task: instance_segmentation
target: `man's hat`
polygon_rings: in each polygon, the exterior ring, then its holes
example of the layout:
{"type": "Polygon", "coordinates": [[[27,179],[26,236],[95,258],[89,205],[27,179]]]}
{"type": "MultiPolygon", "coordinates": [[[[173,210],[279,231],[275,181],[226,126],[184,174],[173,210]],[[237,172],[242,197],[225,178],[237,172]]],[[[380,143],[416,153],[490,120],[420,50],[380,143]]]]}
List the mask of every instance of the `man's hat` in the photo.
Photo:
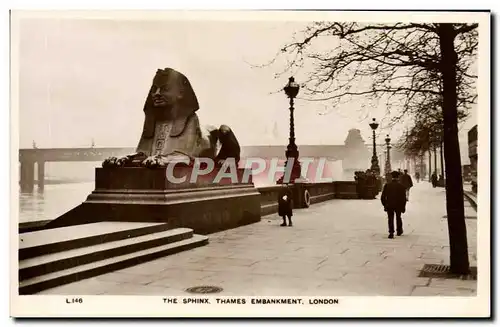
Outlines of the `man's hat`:
{"type": "Polygon", "coordinates": [[[391,172],[392,179],[393,178],[398,178],[399,176],[399,172],[398,171],[395,171],[391,172]]]}

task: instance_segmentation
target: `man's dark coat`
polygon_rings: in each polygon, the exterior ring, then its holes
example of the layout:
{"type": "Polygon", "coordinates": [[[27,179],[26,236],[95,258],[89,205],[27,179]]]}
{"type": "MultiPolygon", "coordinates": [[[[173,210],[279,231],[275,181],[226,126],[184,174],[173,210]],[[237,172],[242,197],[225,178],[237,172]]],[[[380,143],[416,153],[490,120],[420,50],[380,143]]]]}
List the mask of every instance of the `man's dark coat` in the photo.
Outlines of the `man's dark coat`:
{"type": "Polygon", "coordinates": [[[292,207],[293,209],[292,200],[292,193],[288,187],[284,187],[280,190],[278,200],[278,215],[282,217],[285,216],[292,216],[293,212],[292,207]],[[287,196],[287,200],[282,199],[285,195],[287,196]]]}
{"type": "Polygon", "coordinates": [[[388,210],[405,213],[406,204],[406,191],[405,187],[400,183],[396,181],[392,181],[392,182],[385,184],[382,193],[381,197],[381,201],[386,211],[390,211],[388,210]]]}

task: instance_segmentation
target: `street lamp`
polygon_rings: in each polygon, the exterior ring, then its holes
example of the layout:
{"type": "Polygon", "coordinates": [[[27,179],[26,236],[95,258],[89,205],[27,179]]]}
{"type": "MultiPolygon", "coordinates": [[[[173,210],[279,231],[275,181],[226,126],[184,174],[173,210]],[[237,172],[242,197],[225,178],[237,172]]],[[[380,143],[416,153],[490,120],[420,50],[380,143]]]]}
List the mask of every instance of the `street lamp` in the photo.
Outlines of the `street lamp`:
{"type": "Polygon", "coordinates": [[[391,140],[388,134],[387,135],[385,139],[387,150],[387,154],[385,166],[385,174],[386,176],[390,175],[391,171],[390,152],[391,147],[390,142],[391,140]]]}
{"type": "Polygon", "coordinates": [[[375,132],[379,125],[376,121],[374,117],[369,125],[371,127],[373,134],[373,153],[371,161],[371,170],[375,172],[376,175],[380,175],[380,169],[377,155],[376,150],[376,137],[375,132]]]}
{"type": "MultiPolygon", "coordinates": [[[[290,182],[293,183],[295,179],[299,178],[301,173],[301,169],[300,164],[298,160],[299,154],[297,147],[295,143],[294,118],[294,99],[297,95],[299,91],[299,85],[295,81],[294,77],[290,77],[288,83],[284,88],[284,92],[290,100],[289,102],[290,104],[290,128],[289,143],[286,150],[285,155],[287,160],[285,168],[291,160],[292,165],[290,175],[290,182]]],[[[278,183],[283,183],[284,175],[278,180],[278,183]]]]}

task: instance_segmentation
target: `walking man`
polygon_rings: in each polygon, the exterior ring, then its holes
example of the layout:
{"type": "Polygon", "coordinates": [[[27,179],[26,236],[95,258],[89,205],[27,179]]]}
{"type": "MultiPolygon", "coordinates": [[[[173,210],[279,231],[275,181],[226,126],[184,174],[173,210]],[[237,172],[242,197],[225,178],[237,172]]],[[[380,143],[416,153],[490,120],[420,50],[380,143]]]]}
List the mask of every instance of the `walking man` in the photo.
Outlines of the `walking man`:
{"type": "Polygon", "coordinates": [[[292,198],[292,194],[290,190],[286,184],[283,184],[282,188],[279,193],[278,202],[278,213],[283,219],[283,223],[279,226],[287,226],[286,218],[288,217],[288,222],[289,222],[288,226],[292,226],[293,205],[292,198]]]}
{"type": "Polygon", "coordinates": [[[405,212],[406,204],[406,189],[398,180],[399,173],[396,170],[391,173],[392,178],[391,182],[385,184],[382,193],[381,197],[381,201],[385,211],[387,212],[388,220],[389,234],[388,238],[393,239],[394,237],[394,217],[396,214],[396,228],[397,236],[401,236],[403,233],[403,227],[401,214],[405,212]]]}
{"type": "Polygon", "coordinates": [[[437,173],[434,171],[431,177],[432,185],[434,189],[437,185],[438,177],[437,178],[437,173]]]}
{"type": "Polygon", "coordinates": [[[406,201],[409,201],[409,193],[410,189],[413,185],[413,183],[411,177],[408,173],[408,169],[407,171],[405,168],[404,173],[400,178],[401,184],[405,187],[406,191],[406,201]]]}

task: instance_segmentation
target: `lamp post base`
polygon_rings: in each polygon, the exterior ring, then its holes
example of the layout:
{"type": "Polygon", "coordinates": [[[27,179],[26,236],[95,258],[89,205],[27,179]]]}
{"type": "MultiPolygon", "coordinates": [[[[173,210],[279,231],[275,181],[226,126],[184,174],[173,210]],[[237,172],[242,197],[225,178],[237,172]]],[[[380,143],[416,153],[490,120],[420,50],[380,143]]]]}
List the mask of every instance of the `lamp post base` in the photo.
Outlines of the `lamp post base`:
{"type": "Polygon", "coordinates": [[[380,175],[380,169],[378,161],[378,158],[375,156],[373,156],[371,161],[371,165],[370,170],[372,170],[376,175],[380,175]]]}

